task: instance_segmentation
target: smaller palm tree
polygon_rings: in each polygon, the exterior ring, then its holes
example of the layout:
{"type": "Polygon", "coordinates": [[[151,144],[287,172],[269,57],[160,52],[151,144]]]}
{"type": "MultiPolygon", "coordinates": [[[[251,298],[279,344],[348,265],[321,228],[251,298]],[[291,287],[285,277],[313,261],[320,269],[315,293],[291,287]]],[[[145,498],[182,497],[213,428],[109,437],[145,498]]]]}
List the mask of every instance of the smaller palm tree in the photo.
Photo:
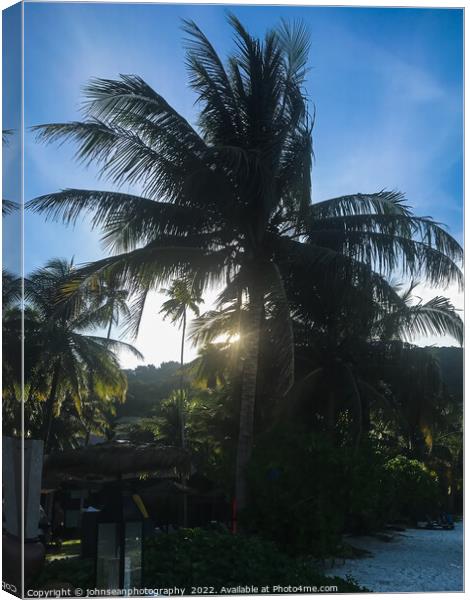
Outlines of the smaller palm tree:
{"type": "MultiPolygon", "coordinates": [[[[203,301],[200,292],[194,284],[186,279],[174,280],[169,289],[161,290],[170,297],[163,303],[160,313],[164,315],[164,318],[169,318],[173,324],[177,324],[182,330],[180,360],[180,388],[178,396],[177,409],[179,424],[181,447],[186,448],[185,423],[187,392],[184,388],[184,356],[188,311],[191,311],[197,318],[199,315],[199,306],[203,301]]],[[[187,527],[187,515],[188,511],[186,494],[183,495],[183,526],[187,527]]]]}
{"type": "Polygon", "coordinates": [[[204,303],[200,293],[193,284],[184,279],[173,281],[169,289],[162,290],[169,298],[162,305],[160,312],[166,318],[170,319],[171,323],[176,325],[182,329],[180,360],[180,391],[179,395],[180,399],[180,424],[181,446],[185,447],[184,422],[184,360],[185,342],[187,325],[188,311],[192,312],[197,318],[199,315],[199,304],[204,303]]]}
{"type": "Polygon", "coordinates": [[[199,304],[204,303],[199,291],[196,291],[192,285],[187,281],[183,279],[174,281],[169,289],[164,289],[161,291],[170,297],[163,303],[160,312],[166,318],[170,318],[172,324],[178,324],[182,329],[181,363],[184,357],[184,347],[187,323],[187,317],[188,311],[191,311],[194,315],[198,317],[200,313],[199,304]]]}
{"type": "MultiPolygon", "coordinates": [[[[129,297],[129,292],[122,288],[118,279],[109,274],[101,274],[95,278],[91,278],[88,287],[88,292],[91,299],[99,310],[100,318],[107,327],[107,339],[110,339],[113,326],[119,326],[123,318],[125,323],[130,319],[131,313],[128,303],[129,297]]],[[[75,286],[73,284],[70,289],[73,290],[75,286]]]]}

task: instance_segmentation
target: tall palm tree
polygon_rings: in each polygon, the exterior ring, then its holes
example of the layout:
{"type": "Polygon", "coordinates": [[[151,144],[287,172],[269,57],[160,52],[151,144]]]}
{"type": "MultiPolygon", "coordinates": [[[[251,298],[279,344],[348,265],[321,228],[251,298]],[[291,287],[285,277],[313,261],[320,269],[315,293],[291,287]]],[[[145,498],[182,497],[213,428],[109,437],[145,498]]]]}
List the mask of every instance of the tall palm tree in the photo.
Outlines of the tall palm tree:
{"type": "MultiPolygon", "coordinates": [[[[199,316],[199,304],[204,301],[192,283],[184,279],[180,279],[172,282],[170,289],[162,290],[170,297],[163,303],[160,313],[164,315],[164,318],[168,318],[182,329],[180,359],[180,386],[177,404],[181,447],[186,448],[186,437],[185,433],[186,423],[186,396],[187,392],[184,388],[184,354],[188,311],[191,311],[196,317],[199,316]]],[[[187,495],[183,494],[183,526],[187,527],[188,512],[187,499],[187,495]]],[[[185,481],[183,477],[183,485],[185,481]]]]}
{"type": "Polygon", "coordinates": [[[89,302],[86,294],[76,295],[69,299],[63,299],[63,289],[74,276],[74,268],[72,263],[59,259],[50,260],[43,268],[35,270],[25,281],[25,299],[34,316],[36,327],[36,334],[40,340],[41,350],[37,364],[29,366],[34,372],[33,383],[28,391],[31,402],[47,380],[47,393],[42,421],[41,436],[48,451],[54,415],[59,414],[62,401],[67,397],[72,400],[79,415],[83,403],[89,396],[97,398],[104,403],[117,399],[124,400],[127,387],[126,379],[120,368],[115,352],[122,347],[128,349],[140,358],[140,353],[133,347],[122,342],[93,335],[89,332],[101,324],[99,309],[89,302]]]}
{"type": "Polygon", "coordinates": [[[180,430],[181,446],[185,447],[184,402],[185,393],[184,386],[184,357],[186,334],[188,311],[192,312],[196,317],[199,316],[199,304],[203,302],[203,299],[191,283],[186,280],[182,279],[173,281],[169,289],[162,290],[170,297],[162,305],[160,312],[165,318],[169,318],[173,324],[177,324],[182,330],[181,339],[180,362],[180,384],[179,397],[180,401],[179,408],[180,430]]]}
{"type": "Polygon", "coordinates": [[[267,294],[274,296],[285,319],[285,357],[280,389],[288,390],[293,380],[293,338],[285,286],[291,278],[294,264],[310,282],[344,278],[354,286],[369,285],[376,297],[386,299],[387,290],[374,270],[384,274],[399,269],[412,277],[422,272],[437,284],[462,277],[456,263],[462,257],[459,245],[434,220],[415,217],[398,193],[355,194],[311,205],[312,123],[304,90],[309,46],[308,34],[302,24],[291,26],[284,22],[276,29],[268,31],[262,41],[251,36],[234,15],[228,17],[235,34],[236,50],[224,62],[195,22],[185,21],[188,75],[201,111],[196,129],[141,78],[129,74],[116,80],[94,79],[86,89],[85,120],[77,122],[49,124],[36,127],[39,138],[46,141],[71,140],[78,144],[77,159],[101,165],[101,174],[117,186],[131,184],[141,187],[141,196],[114,191],[69,189],[39,197],[28,204],[31,209],[70,224],[83,214],[92,214],[92,225],[101,229],[111,256],[90,264],[81,271],[83,280],[104,272],[119,278],[133,296],[130,322],[136,332],[147,294],[175,278],[189,278],[204,290],[208,285],[226,283],[225,298],[229,301],[243,296],[247,309],[243,339],[243,372],[235,495],[240,509],[247,503],[245,470],[251,454],[261,330],[267,294]]]}

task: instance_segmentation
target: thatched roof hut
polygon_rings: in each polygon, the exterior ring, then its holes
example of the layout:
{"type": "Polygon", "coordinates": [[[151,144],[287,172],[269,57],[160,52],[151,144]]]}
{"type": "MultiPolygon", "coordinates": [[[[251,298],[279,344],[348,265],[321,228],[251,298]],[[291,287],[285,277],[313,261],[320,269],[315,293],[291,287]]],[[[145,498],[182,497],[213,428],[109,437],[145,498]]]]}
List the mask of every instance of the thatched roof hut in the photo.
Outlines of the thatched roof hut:
{"type": "Polygon", "coordinates": [[[80,479],[108,481],[144,474],[150,474],[162,477],[173,477],[180,474],[188,474],[190,470],[190,457],[187,451],[181,448],[150,443],[136,445],[126,441],[113,441],[62,452],[56,452],[45,457],[43,474],[45,480],[55,480],[68,481],[80,479]]]}

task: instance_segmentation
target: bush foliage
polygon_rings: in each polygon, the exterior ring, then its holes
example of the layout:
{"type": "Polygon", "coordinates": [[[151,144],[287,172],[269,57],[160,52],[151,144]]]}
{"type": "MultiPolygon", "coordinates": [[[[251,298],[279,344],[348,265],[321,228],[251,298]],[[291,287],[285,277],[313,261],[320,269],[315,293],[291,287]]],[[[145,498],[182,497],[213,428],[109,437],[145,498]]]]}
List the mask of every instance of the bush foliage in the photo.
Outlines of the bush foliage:
{"type": "Polygon", "coordinates": [[[392,517],[409,519],[415,521],[434,514],[439,508],[441,501],[439,493],[439,483],[436,474],[428,470],[423,462],[400,455],[388,461],[385,466],[389,481],[390,497],[390,512],[392,517]]]}
{"type": "Polygon", "coordinates": [[[79,588],[83,590],[94,588],[95,584],[94,578],[95,574],[94,562],[90,559],[74,558],[67,558],[63,559],[58,559],[47,562],[39,576],[34,582],[31,588],[38,589],[46,589],[65,588],[67,584],[74,588],[79,588]]]}
{"type": "Polygon", "coordinates": [[[427,471],[422,463],[401,456],[391,460],[369,440],[365,440],[355,449],[350,446],[337,446],[325,433],[309,433],[286,430],[273,432],[258,443],[254,453],[249,475],[251,505],[244,515],[245,524],[252,531],[279,544],[282,549],[292,554],[333,555],[340,551],[342,532],[364,534],[378,529],[391,519],[401,518],[413,520],[420,514],[438,507],[437,482],[435,477],[427,471]]]}
{"type": "MultiPolygon", "coordinates": [[[[183,529],[173,533],[147,538],[144,545],[143,564],[143,587],[153,588],[185,587],[185,594],[192,594],[192,588],[213,588],[216,594],[224,587],[228,588],[254,586],[261,588],[265,586],[337,586],[339,592],[353,592],[364,591],[351,580],[324,576],[316,571],[310,559],[295,559],[284,554],[271,542],[264,541],[256,537],[232,534],[226,531],[195,529],[183,529]]],[[[93,561],[75,558],[51,561],[47,563],[41,574],[32,587],[36,589],[76,588],[87,589],[95,588],[93,561]]]]}
{"type": "Polygon", "coordinates": [[[340,592],[351,592],[362,591],[355,583],[338,578],[327,577],[316,572],[311,562],[304,559],[294,559],[282,553],[274,544],[252,536],[234,535],[226,531],[219,531],[199,529],[186,529],[167,535],[160,535],[146,541],[144,564],[144,584],[148,587],[185,587],[187,591],[194,587],[213,587],[216,594],[223,587],[252,586],[260,587],[277,585],[286,586],[337,586],[340,592]]]}

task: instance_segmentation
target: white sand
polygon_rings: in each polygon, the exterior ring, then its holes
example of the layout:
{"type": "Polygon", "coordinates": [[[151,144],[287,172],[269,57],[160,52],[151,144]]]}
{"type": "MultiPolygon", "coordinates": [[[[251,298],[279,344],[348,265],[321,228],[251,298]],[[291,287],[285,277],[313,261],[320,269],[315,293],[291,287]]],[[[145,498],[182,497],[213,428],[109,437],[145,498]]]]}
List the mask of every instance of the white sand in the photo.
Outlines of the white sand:
{"type": "Polygon", "coordinates": [[[368,550],[373,555],[355,559],[349,559],[326,570],[324,574],[344,577],[350,575],[361,585],[374,592],[426,592],[463,591],[463,523],[457,523],[454,530],[423,530],[409,529],[402,533],[393,533],[394,539],[388,542],[367,536],[346,538],[347,542],[356,547],[368,550]]]}

